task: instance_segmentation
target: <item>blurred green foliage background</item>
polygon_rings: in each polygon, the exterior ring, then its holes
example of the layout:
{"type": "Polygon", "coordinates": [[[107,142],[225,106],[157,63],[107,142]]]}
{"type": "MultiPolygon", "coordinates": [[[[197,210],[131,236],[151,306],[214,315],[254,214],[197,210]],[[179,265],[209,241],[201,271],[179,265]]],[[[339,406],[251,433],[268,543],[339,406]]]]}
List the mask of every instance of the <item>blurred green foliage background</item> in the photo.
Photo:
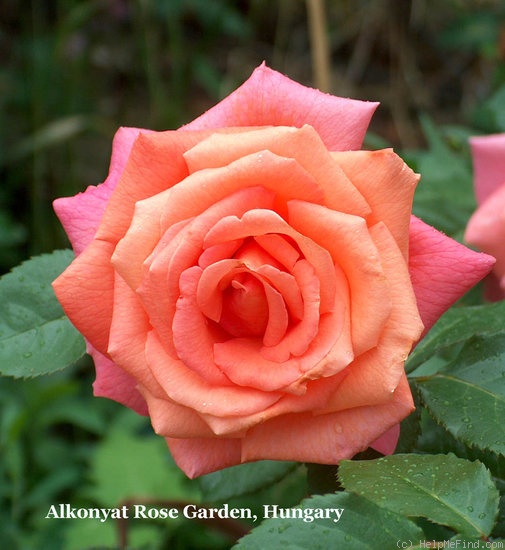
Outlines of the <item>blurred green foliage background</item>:
{"type": "MultiPolygon", "coordinates": [[[[365,143],[369,147],[393,146],[423,176],[414,210],[426,220],[458,239],[474,206],[467,136],[505,131],[505,4],[500,0],[326,0],[323,26],[310,27],[309,0],[0,0],[0,275],[30,256],[69,246],[50,205],[55,197],[74,194],[106,178],[113,134],[118,126],[136,126],[160,130],[179,127],[204,111],[241,84],[262,61],[304,84],[321,87],[321,67],[329,91],[337,95],[382,101],[365,143]],[[316,44],[323,44],[330,64],[325,70],[314,57],[316,44]]],[[[207,489],[213,481],[188,482],[170,461],[162,439],[153,437],[148,422],[114,403],[91,397],[92,368],[89,360],[56,375],[26,381],[0,379],[0,547],[14,549],[118,548],[120,537],[113,524],[88,524],[45,520],[51,503],[70,502],[74,505],[112,507],[127,499],[153,498],[195,502],[219,500],[207,489]]],[[[130,543],[136,548],[228,548],[237,532],[213,528],[189,528],[183,523],[150,522],[129,526],[130,543]]],[[[303,468],[288,464],[281,484],[259,488],[245,488],[241,502],[253,507],[262,501],[295,504],[307,490],[303,468]]]]}

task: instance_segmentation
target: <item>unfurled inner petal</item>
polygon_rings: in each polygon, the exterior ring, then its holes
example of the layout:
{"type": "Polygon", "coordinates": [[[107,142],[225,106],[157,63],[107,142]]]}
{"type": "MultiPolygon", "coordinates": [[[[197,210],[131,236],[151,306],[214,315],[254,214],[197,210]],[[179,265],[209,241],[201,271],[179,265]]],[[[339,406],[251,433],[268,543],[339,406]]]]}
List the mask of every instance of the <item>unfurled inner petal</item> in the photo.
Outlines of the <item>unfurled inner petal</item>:
{"type": "Polygon", "coordinates": [[[262,357],[278,362],[284,362],[292,356],[300,356],[307,351],[312,341],[317,334],[319,326],[320,283],[311,265],[305,260],[300,260],[295,266],[293,270],[293,274],[300,289],[304,306],[304,310],[302,320],[291,328],[281,341],[275,345],[270,345],[266,344],[261,350],[262,357]]]}
{"type": "Polygon", "coordinates": [[[205,248],[233,239],[268,235],[273,233],[289,237],[295,242],[301,253],[313,268],[319,281],[324,281],[320,288],[320,313],[330,312],[334,307],[335,289],[334,265],[330,253],[315,241],[294,230],[282,217],[272,210],[260,209],[251,209],[240,218],[236,216],[228,216],[220,220],[207,234],[204,241],[205,248]]]}
{"type": "Polygon", "coordinates": [[[241,271],[231,280],[229,286],[222,292],[222,312],[219,323],[229,334],[235,337],[246,336],[262,336],[265,331],[268,322],[269,312],[264,286],[256,277],[245,271],[241,271]]]}

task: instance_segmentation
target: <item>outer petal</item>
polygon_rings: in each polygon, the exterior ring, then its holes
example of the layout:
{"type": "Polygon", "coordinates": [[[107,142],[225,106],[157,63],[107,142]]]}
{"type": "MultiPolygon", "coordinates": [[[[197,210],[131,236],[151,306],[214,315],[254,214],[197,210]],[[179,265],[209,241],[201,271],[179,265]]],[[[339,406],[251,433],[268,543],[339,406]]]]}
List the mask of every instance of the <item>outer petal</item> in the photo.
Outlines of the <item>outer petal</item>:
{"type": "Polygon", "coordinates": [[[478,204],[482,204],[501,184],[505,183],[505,134],[496,134],[494,135],[474,137],[470,139],[471,148],[473,160],[475,191],[478,204]]]}
{"type": "Polygon", "coordinates": [[[396,424],[382,435],[376,440],[368,445],[371,447],[381,453],[385,455],[393,454],[396,448],[400,434],[400,424],[396,424]]]}
{"type": "Polygon", "coordinates": [[[145,348],[147,335],[151,328],[137,295],[126,284],[116,272],[115,276],[114,307],[110,330],[110,339],[108,349],[108,354],[113,361],[141,383],[153,394],[160,398],[165,394],[152,375],[145,359],[145,348]]]}
{"type": "Polygon", "coordinates": [[[266,393],[247,387],[211,385],[196,373],[187,368],[183,362],[167,355],[155,334],[151,332],[148,336],[146,344],[146,358],[153,374],[171,400],[182,405],[193,409],[202,414],[208,414],[220,417],[248,416],[264,410],[279,400],[283,394],[272,392],[266,393]]]}
{"type": "Polygon", "coordinates": [[[175,185],[188,174],[187,167],[182,154],[209,134],[206,132],[190,132],[168,131],[160,132],[141,133],[136,140],[121,174],[121,184],[117,186],[111,196],[96,236],[111,242],[117,242],[124,234],[128,228],[137,202],[157,194],[175,185]]]}
{"type": "Polygon", "coordinates": [[[137,380],[131,376],[108,358],[96,350],[92,346],[88,346],[87,352],[93,357],[96,373],[96,379],[93,385],[94,395],[100,397],[105,397],[116,401],[134,410],[139,414],[147,416],[148,410],[144,399],[137,388],[137,380]]]}
{"type": "Polygon", "coordinates": [[[72,323],[86,338],[91,344],[101,352],[106,354],[113,306],[114,274],[110,262],[113,247],[110,243],[95,239],[70,265],[53,283],[53,288],[58,300],[72,323]]]}
{"type": "Polygon", "coordinates": [[[149,414],[153,428],[156,433],[165,437],[186,438],[212,438],[214,435],[210,428],[194,410],[177,404],[167,399],[161,399],[154,396],[144,387],[140,385],[139,390],[145,398],[149,409],[149,414]]]}
{"type": "Polygon", "coordinates": [[[291,126],[300,127],[307,123],[315,128],[330,151],[360,149],[372,115],[377,107],[378,103],[339,98],[302,85],[269,68],[264,63],[257,68],[246,82],[221,102],[183,128],[191,130],[235,126],[291,126]]]}
{"type": "Polygon", "coordinates": [[[466,292],[490,272],[495,262],[494,258],[482,253],[477,253],[439,232],[412,215],[410,230],[410,246],[409,269],[419,309],[425,328],[425,334],[444,312],[466,292]]]}
{"type": "Polygon", "coordinates": [[[240,464],[241,446],[241,439],[213,439],[209,438],[191,439],[180,439],[166,438],[167,443],[173,458],[178,465],[186,474],[190,479],[224,468],[240,464]]]}

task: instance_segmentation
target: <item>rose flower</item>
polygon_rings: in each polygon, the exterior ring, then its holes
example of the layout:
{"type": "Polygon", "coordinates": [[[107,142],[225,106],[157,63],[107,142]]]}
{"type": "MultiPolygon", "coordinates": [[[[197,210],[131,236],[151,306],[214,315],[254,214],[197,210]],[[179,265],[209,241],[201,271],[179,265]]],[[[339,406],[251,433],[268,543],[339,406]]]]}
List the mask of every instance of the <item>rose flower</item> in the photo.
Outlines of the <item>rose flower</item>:
{"type": "Polygon", "coordinates": [[[196,120],[176,131],[154,132],[122,127],[115,136],[109,176],[104,183],[74,197],[55,200],[55,209],[74,247],[76,259],[54,283],[55,292],[70,320],[84,336],[96,366],[95,394],[116,400],[149,417],[156,432],[165,437],[175,460],[190,478],[249,460],[272,459],[335,464],[370,446],[385,454],[393,452],[398,438],[398,423],[414,409],[403,361],[422,334],[458,298],[490,270],[493,259],[469,250],[411,216],[412,199],[418,178],[392,150],[370,152],[358,150],[377,104],[334,97],[299,85],[262,64],[240,88],[196,120]]]}
{"type": "Polygon", "coordinates": [[[465,234],[465,240],[480,250],[495,257],[496,261],[493,271],[485,280],[486,297],[492,300],[500,300],[505,298],[505,133],[471,138],[470,142],[474,169],[474,182],[475,192],[478,208],[469,221],[465,234]]]}

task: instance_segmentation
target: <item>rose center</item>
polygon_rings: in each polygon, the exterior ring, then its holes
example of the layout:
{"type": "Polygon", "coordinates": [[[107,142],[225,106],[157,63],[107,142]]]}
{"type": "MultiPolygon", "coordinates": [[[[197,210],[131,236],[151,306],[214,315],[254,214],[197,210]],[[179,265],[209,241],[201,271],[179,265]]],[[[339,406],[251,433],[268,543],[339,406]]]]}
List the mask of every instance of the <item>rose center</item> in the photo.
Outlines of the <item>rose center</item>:
{"type": "Polygon", "coordinates": [[[253,275],[247,272],[243,272],[238,274],[231,280],[229,285],[223,292],[223,307],[220,324],[229,334],[235,337],[252,336],[261,336],[265,331],[268,322],[269,312],[268,305],[263,284],[253,275]]]}

